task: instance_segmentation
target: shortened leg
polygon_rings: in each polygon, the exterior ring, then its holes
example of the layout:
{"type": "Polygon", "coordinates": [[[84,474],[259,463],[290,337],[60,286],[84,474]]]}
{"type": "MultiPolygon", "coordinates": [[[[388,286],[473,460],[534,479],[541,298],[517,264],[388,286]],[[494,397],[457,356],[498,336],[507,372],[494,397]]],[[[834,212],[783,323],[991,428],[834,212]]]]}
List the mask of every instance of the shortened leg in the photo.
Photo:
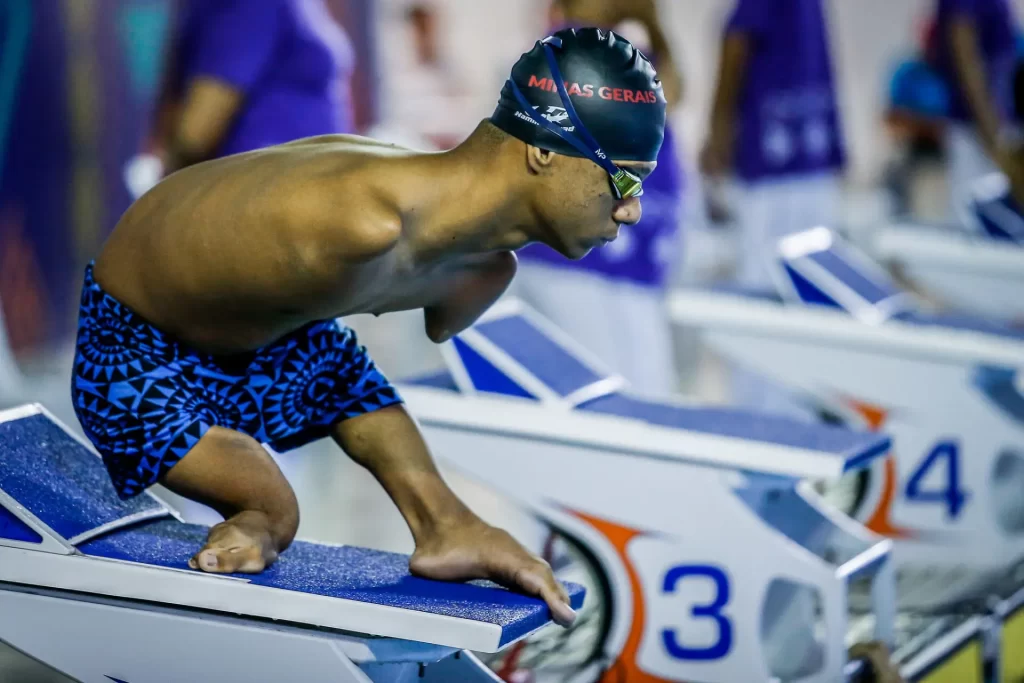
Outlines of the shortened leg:
{"type": "Polygon", "coordinates": [[[272,458],[255,439],[239,432],[213,426],[181,461],[168,471],[161,483],[175,493],[209,506],[225,517],[225,521],[211,528],[207,543],[189,563],[195,568],[218,573],[259,572],[275,561],[279,553],[290,545],[298,528],[299,518],[298,504],[292,488],[272,458]]]}

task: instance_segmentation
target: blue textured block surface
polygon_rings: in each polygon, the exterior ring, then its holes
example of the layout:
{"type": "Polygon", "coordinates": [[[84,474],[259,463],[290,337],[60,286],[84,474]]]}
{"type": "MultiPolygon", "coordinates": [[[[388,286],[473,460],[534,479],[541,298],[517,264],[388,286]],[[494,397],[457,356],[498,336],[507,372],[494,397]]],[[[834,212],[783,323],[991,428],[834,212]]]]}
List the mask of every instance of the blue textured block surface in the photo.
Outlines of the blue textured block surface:
{"type": "Polygon", "coordinates": [[[694,408],[647,401],[621,394],[613,394],[593,400],[581,406],[582,410],[642,420],[656,425],[679,428],[707,434],[738,438],[841,455],[851,462],[872,457],[888,450],[890,441],[888,437],[873,433],[851,431],[847,429],[797,421],[738,409],[722,408],[694,408]]]}
{"type": "MultiPolygon", "coordinates": [[[[286,551],[270,569],[259,575],[239,575],[257,585],[454,617],[498,625],[502,630],[501,645],[506,644],[546,624],[550,618],[550,612],[542,601],[505,590],[487,582],[451,583],[432,581],[411,576],[408,570],[408,556],[354,547],[334,547],[299,541],[286,551]]],[[[84,554],[177,569],[187,569],[187,561],[204,543],[208,529],[202,526],[185,524],[172,520],[162,520],[111,534],[79,547],[84,554]]],[[[580,609],[585,592],[580,585],[567,584],[573,608],[580,609]]]]}
{"type": "Polygon", "coordinates": [[[577,358],[520,316],[511,316],[475,325],[474,329],[492,342],[548,387],[562,397],[607,377],[589,368],[577,358]]]}
{"type": "Polygon", "coordinates": [[[121,501],[116,494],[101,460],[44,415],[35,415],[0,424],[0,488],[65,539],[70,539],[83,533],[125,517],[143,512],[161,510],[162,506],[148,496],[141,496],[129,501],[121,501]]]}

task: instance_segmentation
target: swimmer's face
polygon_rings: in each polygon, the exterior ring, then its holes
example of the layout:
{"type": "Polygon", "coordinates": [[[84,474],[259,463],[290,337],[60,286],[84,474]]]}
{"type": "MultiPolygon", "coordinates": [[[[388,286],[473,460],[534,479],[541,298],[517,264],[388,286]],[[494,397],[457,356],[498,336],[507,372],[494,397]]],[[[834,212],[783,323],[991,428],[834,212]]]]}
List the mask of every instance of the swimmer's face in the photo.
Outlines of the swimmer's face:
{"type": "MultiPolygon", "coordinates": [[[[588,159],[557,156],[551,176],[542,213],[550,233],[549,245],[570,259],[580,259],[592,249],[613,241],[618,235],[619,225],[634,225],[642,218],[641,198],[618,199],[606,171],[588,159]]],[[[615,164],[645,180],[654,169],[655,163],[621,161],[615,164]]]]}

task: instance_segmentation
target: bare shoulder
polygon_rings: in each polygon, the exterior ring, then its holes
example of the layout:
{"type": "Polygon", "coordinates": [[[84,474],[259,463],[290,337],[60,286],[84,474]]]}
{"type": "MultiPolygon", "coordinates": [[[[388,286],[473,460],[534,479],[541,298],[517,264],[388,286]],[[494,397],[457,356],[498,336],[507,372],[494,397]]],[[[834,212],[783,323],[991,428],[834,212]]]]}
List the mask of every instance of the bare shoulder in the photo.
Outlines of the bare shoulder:
{"type": "Polygon", "coordinates": [[[304,235],[313,240],[310,246],[331,262],[362,263],[378,258],[395,247],[402,237],[402,218],[397,209],[359,182],[359,173],[342,173],[338,177],[313,181],[308,183],[288,199],[287,211],[292,234],[297,236],[304,235]]]}
{"type": "Polygon", "coordinates": [[[384,145],[356,136],[323,136],[290,144],[303,160],[290,167],[286,210],[295,233],[313,236],[329,260],[359,263],[377,258],[396,246],[403,233],[402,215],[393,198],[380,187],[387,186],[395,171],[409,151],[384,145]]]}
{"type": "Polygon", "coordinates": [[[336,256],[349,263],[362,263],[379,258],[397,246],[403,233],[401,216],[398,211],[378,198],[371,196],[363,196],[351,209],[344,218],[339,219],[337,223],[337,231],[330,240],[336,256]]]}
{"type": "Polygon", "coordinates": [[[399,155],[415,153],[414,150],[395,144],[353,134],[329,134],[304,138],[277,145],[278,148],[311,148],[328,146],[337,149],[345,149],[356,152],[360,150],[377,155],[385,155],[389,152],[399,155]]]}

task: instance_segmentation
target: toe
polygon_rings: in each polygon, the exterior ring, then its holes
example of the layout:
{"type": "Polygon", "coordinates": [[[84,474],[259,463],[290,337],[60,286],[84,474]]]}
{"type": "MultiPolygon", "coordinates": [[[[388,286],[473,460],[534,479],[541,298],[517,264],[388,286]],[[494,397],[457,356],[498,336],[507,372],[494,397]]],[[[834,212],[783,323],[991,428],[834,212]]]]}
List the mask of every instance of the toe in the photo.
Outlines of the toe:
{"type": "Polygon", "coordinates": [[[209,545],[201,550],[189,564],[194,568],[211,573],[257,573],[263,571],[266,565],[262,550],[259,546],[253,545],[238,546],[228,548],[209,545]]]}
{"type": "Polygon", "coordinates": [[[212,528],[206,544],[188,563],[191,568],[212,573],[257,573],[262,571],[277,558],[277,553],[269,534],[264,532],[249,533],[229,523],[212,528]]]}

